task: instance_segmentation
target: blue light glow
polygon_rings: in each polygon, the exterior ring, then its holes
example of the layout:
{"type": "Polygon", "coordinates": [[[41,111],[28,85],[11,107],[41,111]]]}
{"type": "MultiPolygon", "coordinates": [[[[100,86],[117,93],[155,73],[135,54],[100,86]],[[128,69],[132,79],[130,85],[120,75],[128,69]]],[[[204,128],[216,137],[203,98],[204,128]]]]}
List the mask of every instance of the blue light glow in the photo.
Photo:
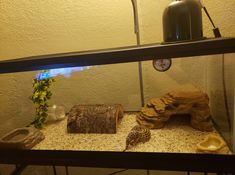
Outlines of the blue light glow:
{"type": "Polygon", "coordinates": [[[61,75],[62,75],[68,78],[69,77],[70,77],[73,72],[78,72],[86,70],[91,68],[93,66],[85,66],[83,67],[79,67],[65,68],[51,69],[46,72],[39,73],[36,75],[36,79],[39,80],[41,80],[54,77],[61,75]]]}

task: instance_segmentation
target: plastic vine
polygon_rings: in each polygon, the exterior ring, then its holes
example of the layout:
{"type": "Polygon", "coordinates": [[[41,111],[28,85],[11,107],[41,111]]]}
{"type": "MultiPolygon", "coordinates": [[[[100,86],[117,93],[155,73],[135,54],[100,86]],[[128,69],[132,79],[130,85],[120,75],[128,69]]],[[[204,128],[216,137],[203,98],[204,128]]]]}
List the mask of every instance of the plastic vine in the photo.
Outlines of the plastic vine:
{"type": "MultiPolygon", "coordinates": [[[[35,111],[35,120],[33,123],[35,127],[35,128],[42,129],[45,125],[48,115],[48,109],[49,105],[48,101],[50,100],[52,96],[52,92],[50,91],[50,87],[55,80],[53,79],[55,78],[46,78],[41,80],[36,78],[34,78],[32,84],[33,82],[33,93],[31,97],[32,102],[33,100],[35,111]]],[[[49,72],[46,70],[42,71],[40,72],[42,73],[49,72]]]]}

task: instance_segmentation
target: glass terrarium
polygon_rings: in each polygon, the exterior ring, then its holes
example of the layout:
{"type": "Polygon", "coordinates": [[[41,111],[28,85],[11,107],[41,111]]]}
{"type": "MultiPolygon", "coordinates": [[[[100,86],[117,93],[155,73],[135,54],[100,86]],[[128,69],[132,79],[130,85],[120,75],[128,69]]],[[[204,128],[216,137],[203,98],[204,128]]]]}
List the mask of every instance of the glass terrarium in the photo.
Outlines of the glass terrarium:
{"type": "MultiPolygon", "coordinates": [[[[195,47],[195,43],[205,44],[213,47],[220,43],[224,43],[224,46],[234,43],[234,39],[213,39],[211,40],[184,43],[182,47],[177,44],[163,45],[151,45],[98,51],[35,57],[1,62],[1,71],[6,73],[0,75],[4,86],[1,86],[2,136],[0,143],[1,151],[13,154],[7,161],[20,161],[18,154],[26,154],[32,162],[34,154],[41,154],[55,161],[66,161],[65,156],[71,156],[71,153],[86,156],[103,156],[108,159],[111,166],[117,161],[109,161],[110,156],[128,156],[131,160],[137,155],[141,159],[151,156],[150,160],[166,155],[181,158],[185,161],[189,159],[207,157],[215,160],[221,156],[226,160],[233,157],[234,144],[233,133],[234,128],[233,119],[234,100],[233,63],[234,53],[173,59],[181,49],[185,50],[185,47],[193,48],[201,54],[200,48],[195,47]],[[147,56],[153,56],[166,47],[172,48],[171,56],[172,64],[167,64],[166,59],[160,61],[147,56]],[[34,62],[38,62],[41,71],[35,71],[12,73],[18,71],[34,69],[34,62]],[[131,62],[133,58],[144,61],[126,63],[122,60],[113,59],[121,55],[131,62]],[[138,55],[140,51],[144,54],[140,57],[132,57],[133,53],[138,55]],[[21,62],[26,64],[21,67],[15,66],[21,62]],[[46,59],[56,61],[44,64],[46,59]],[[71,67],[59,68],[67,64],[73,65],[71,67]],[[163,66],[168,66],[167,71],[162,71],[163,66]],[[97,57],[110,58],[97,60],[97,57]],[[53,157],[53,153],[57,153],[57,158],[53,157]]],[[[82,165],[91,166],[93,161],[88,162],[86,158],[79,161],[82,165]]],[[[226,47],[220,47],[221,52],[229,52],[226,47]]],[[[161,52],[164,57],[169,53],[161,52]]],[[[36,157],[35,162],[42,161],[36,157]]],[[[184,57],[187,52],[180,54],[184,57]]],[[[213,54],[213,49],[209,50],[213,54]]]]}

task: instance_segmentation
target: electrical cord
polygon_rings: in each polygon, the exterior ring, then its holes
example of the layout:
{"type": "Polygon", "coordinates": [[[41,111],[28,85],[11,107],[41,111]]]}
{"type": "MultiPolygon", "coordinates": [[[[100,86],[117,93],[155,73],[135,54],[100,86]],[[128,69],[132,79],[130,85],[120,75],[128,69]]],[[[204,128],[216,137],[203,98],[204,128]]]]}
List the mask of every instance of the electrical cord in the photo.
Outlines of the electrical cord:
{"type": "Polygon", "coordinates": [[[65,166],[66,175],[69,175],[68,166],[65,166]]]}
{"type": "Polygon", "coordinates": [[[211,23],[213,27],[213,31],[214,35],[216,38],[221,37],[221,34],[219,28],[215,26],[215,25],[212,19],[209,14],[208,10],[206,8],[203,4],[201,0],[199,1],[202,8],[209,19],[209,20],[211,23]]]}
{"type": "Polygon", "coordinates": [[[229,111],[228,100],[228,98],[226,90],[225,74],[225,62],[224,53],[222,56],[222,78],[223,90],[224,100],[226,115],[228,123],[229,128],[229,132],[231,132],[232,128],[231,123],[231,119],[229,111]]]}
{"type": "Polygon", "coordinates": [[[54,175],[57,175],[56,169],[54,165],[51,167],[53,167],[53,171],[54,175]]]}
{"type": "Polygon", "coordinates": [[[112,175],[117,174],[128,170],[130,169],[124,169],[122,170],[116,171],[112,173],[111,173],[107,175],[112,175]]]}
{"type": "MultiPolygon", "coordinates": [[[[222,56],[222,81],[223,89],[224,101],[226,113],[226,115],[229,127],[229,132],[231,132],[232,128],[231,123],[231,119],[229,111],[228,100],[226,89],[225,74],[225,62],[224,53],[222,56]]],[[[210,21],[213,27],[214,36],[217,38],[217,37],[221,37],[221,34],[218,27],[216,27],[206,8],[201,1],[201,0],[199,1],[202,7],[210,21]]]]}
{"type": "Polygon", "coordinates": [[[20,175],[24,170],[27,166],[28,165],[17,165],[16,163],[16,167],[14,171],[9,174],[12,175],[20,175]]]}
{"type": "MultiPolygon", "coordinates": [[[[110,174],[107,175],[112,175],[117,174],[128,170],[130,169],[123,169],[125,170],[120,170],[112,173],[110,174]]],[[[150,175],[150,173],[149,169],[146,170],[147,174],[148,175],[150,175]]]]}

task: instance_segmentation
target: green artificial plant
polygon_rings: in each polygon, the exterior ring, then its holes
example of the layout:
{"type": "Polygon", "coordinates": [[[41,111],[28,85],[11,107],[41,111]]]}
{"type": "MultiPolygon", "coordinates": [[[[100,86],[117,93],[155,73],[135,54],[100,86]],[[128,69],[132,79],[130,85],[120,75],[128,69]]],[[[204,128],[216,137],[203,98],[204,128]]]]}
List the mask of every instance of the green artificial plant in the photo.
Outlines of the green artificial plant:
{"type": "MultiPolygon", "coordinates": [[[[35,120],[33,123],[35,127],[35,128],[42,129],[45,125],[48,115],[49,100],[51,99],[52,93],[50,90],[50,87],[55,80],[52,78],[39,79],[35,78],[34,80],[33,78],[33,93],[31,97],[32,102],[33,100],[35,111],[35,120]]],[[[45,73],[49,71],[43,70],[45,71],[41,71],[40,73],[45,73]]]]}

